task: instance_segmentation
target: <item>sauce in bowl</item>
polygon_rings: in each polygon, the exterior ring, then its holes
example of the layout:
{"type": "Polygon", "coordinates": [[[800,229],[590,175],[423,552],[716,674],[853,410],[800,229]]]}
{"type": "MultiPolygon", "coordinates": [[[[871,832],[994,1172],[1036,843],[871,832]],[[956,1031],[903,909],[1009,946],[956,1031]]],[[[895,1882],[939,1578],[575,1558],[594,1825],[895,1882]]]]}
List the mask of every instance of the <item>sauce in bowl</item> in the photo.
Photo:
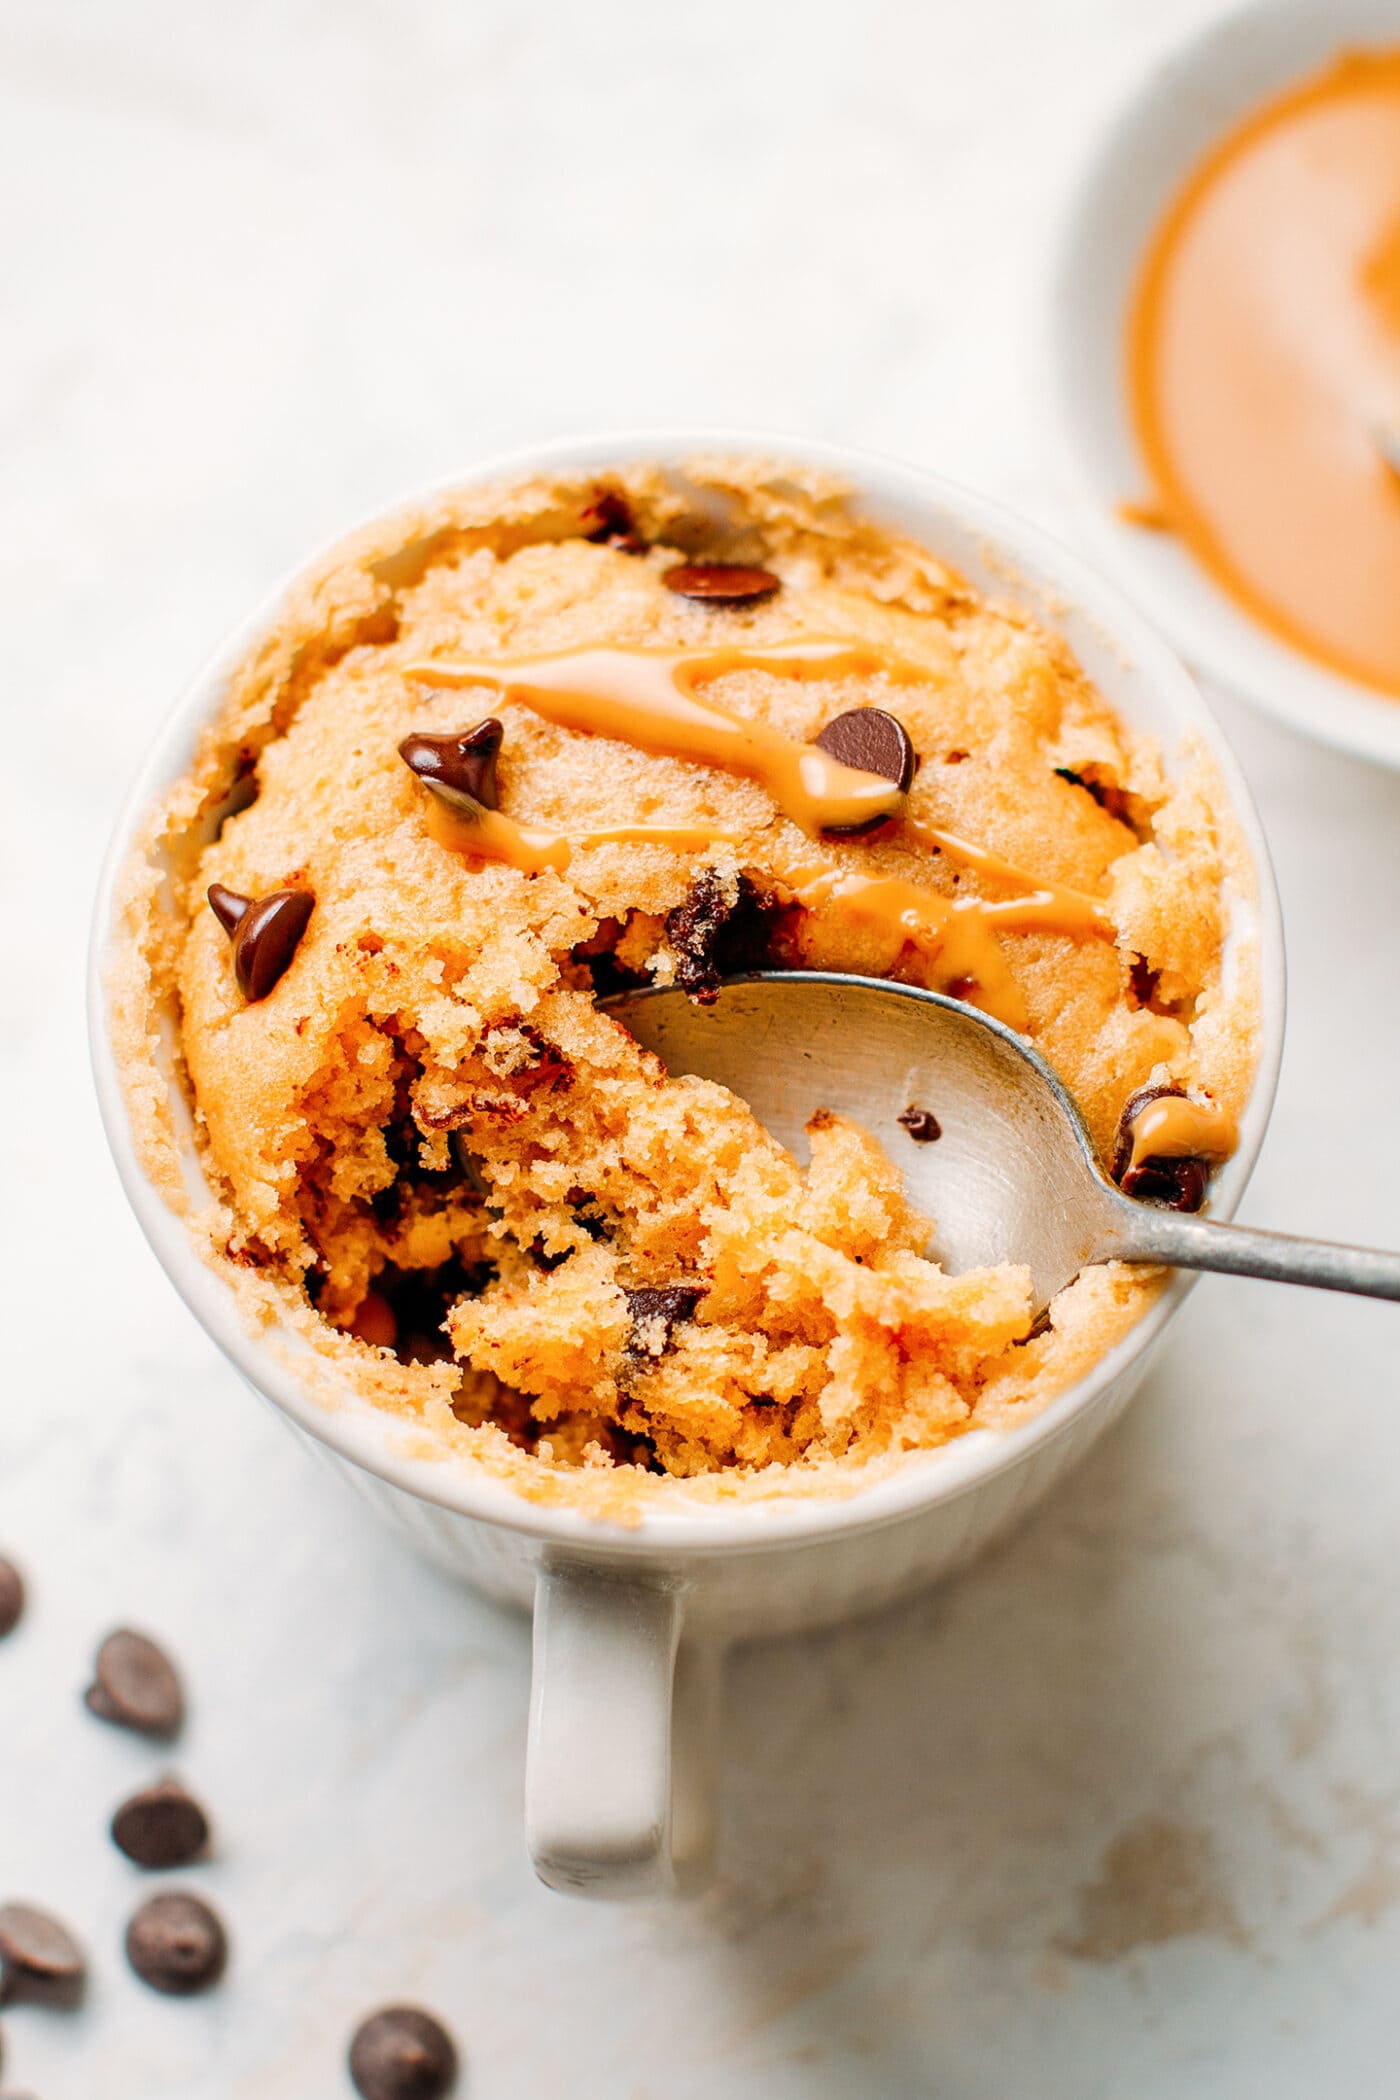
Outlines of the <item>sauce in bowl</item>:
{"type": "Polygon", "coordinates": [[[1155,499],[1139,518],[1174,531],[1213,577],[1260,622],[1309,655],[1367,685],[1400,695],[1400,478],[1377,441],[1388,430],[1400,449],[1400,55],[1399,51],[1349,54],[1261,108],[1220,141],[1178,191],[1149,248],[1132,303],[1128,341],[1130,400],[1155,499]]]}

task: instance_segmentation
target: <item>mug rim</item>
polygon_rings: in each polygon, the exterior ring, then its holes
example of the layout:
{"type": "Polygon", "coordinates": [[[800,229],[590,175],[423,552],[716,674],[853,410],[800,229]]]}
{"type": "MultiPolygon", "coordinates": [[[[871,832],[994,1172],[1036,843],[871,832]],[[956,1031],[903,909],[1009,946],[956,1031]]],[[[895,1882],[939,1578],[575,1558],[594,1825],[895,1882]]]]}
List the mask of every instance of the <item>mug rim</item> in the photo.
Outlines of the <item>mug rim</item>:
{"type": "Polygon", "coordinates": [[[1259,984],[1257,1055],[1238,1148],[1219,1175],[1212,1215],[1228,1218],[1242,1196],[1265,1133],[1276,1090],[1284,1023],[1284,954],[1278,896],[1268,849],[1249,787],[1201,691],[1173,651],[1112,585],[1040,527],[960,484],[871,451],[745,428],[677,426],[592,434],[514,449],[378,506],[287,572],[188,681],[156,732],[121,806],[103,863],[95,900],[88,963],[89,1042],[100,1114],[120,1180],[142,1230],[175,1289],[248,1384],[316,1442],[416,1499],[554,1545],[588,1548],[627,1560],[751,1552],[882,1526],[962,1495],[1014,1469],[1061,1436],[1148,1350],[1183,1302],[1195,1276],[1179,1271],[1124,1336],[1027,1424],[1005,1431],[976,1429],[926,1452],[913,1452],[881,1478],[834,1493],[799,1493],[683,1508],[645,1506],[621,1522],[562,1503],[536,1501],[458,1452],[428,1458],[392,1448],[404,1420],[359,1398],[330,1406],[259,1340],[225,1278],[200,1254],[185,1218],[170,1207],[137,1159],[111,1034],[107,968],[114,944],[116,888],[138,829],[162,792],[187,769],[198,737],[232,668],[271,621],[296,582],[355,531],[458,490],[514,475],[593,471],[696,454],[787,460],[840,473],[858,504],[908,507],[934,527],[942,514],[1006,556],[1014,571],[1087,617],[1130,662],[1181,725],[1203,739],[1219,768],[1255,874],[1259,984]]]}

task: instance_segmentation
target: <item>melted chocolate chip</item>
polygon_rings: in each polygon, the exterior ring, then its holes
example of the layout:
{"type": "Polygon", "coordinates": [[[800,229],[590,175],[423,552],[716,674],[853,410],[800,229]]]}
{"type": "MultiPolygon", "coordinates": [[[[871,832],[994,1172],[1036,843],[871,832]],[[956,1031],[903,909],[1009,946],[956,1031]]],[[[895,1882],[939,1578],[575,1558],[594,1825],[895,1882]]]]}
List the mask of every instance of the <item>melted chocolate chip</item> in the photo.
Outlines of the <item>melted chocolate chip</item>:
{"type": "Polygon", "coordinates": [[[210,1987],[222,1973],[227,1958],[227,1939],[221,1920],[204,1901],[187,1893],[172,1891],[153,1896],[135,1912],[128,1926],[125,1941],[126,1954],[135,1973],[152,1988],[166,1995],[189,1996],[210,1987]]]}
{"type": "Polygon", "coordinates": [[[202,1808],[175,1779],[164,1780],[130,1797],[114,1813],[110,1832],[118,1848],[139,1867],[157,1870],[188,1864],[202,1852],[209,1837],[209,1824],[202,1808]]]}
{"type": "Polygon", "coordinates": [[[671,1344],[674,1326],[692,1318],[696,1307],[704,1293],[703,1286],[673,1284],[657,1287],[627,1287],[624,1292],[634,1331],[628,1345],[629,1352],[636,1356],[659,1356],[671,1344]]]}
{"type": "Polygon", "coordinates": [[[9,1560],[0,1556],[0,1639],[12,1632],[22,1616],[25,1602],[25,1586],[21,1571],[9,1560]]]}
{"type": "MultiPolygon", "coordinates": [[[[815,740],[817,746],[841,764],[888,779],[907,794],[917,769],[917,757],[907,731],[898,719],[881,708],[866,707],[847,711],[826,724],[815,740]]],[[[826,827],[833,836],[853,836],[868,832],[889,819],[879,815],[858,825],[826,827]]]]}
{"type": "Polygon", "coordinates": [[[608,545],[617,551],[632,555],[646,552],[646,542],[638,530],[631,508],[620,492],[612,489],[599,489],[582,512],[583,536],[592,543],[608,545]]]}
{"type": "Polygon", "coordinates": [[[85,1962],[81,1947],[69,1929],[50,1913],[26,1902],[10,1902],[0,1907],[0,2004],[21,2000],[53,2006],[73,2006],[81,1999],[85,1977],[85,1962]]]}
{"type": "Polygon", "coordinates": [[[96,1658],[96,1679],[84,1697],[90,1711],[102,1718],[152,1736],[171,1736],[178,1730],[184,1715],[183,1692],[177,1672],[162,1650],[145,1635],[121,1628],[104,1639],[96,1658]]]}
{"type": "Polygon", "coordinates": [[[252,899],[219,883],[212,883],[206,893],[209,904],[220,924],[231,937],[235,935],[242,919],[252,904],[252,899]]]}
{"type": "Polygon", "coordinates": [[[913,1141],[922,1144],[933,1142],[942,1136],[941,1125],[931,1111],[912,1104],[896,1119],[913,1141]]]}
{"type": "Polygon", "coordinates": [[[360,2025],[352,2039],[349,2054],[350,2077],[363,2100],[442,2100],[454,2084],[457,2072],[457,2052],[450,2037],[438,2021],[420,2008],[394,2005],[371,2016],[360,2025]]]}
{"type": "Polygon", "coordinates": [[[703,1005],[714,1002],[722,978],[762,968],[773,961],[775,940],[784,915],[784,907],[741,874],[736,889],[722,881],[713,868],[702,869],[684,903],[667,915],[667,938],[677,957],[676,981],[688,995],[703,1005]]]}
{"type": "Polygon", "coordinates": [[[1198,1211],[1204,1203],[1210,1171],[1210,1162],[1199,1156],[1145,1158],[1133,1168],[1133,1125],[1138,1115],[1153,1101],[1165,1097],[1185,1098],[1182,1088],[1159,1083],[1136,1090],[1125,1103],[1119,1119],[1111,1168],[1112,1177],[1128,1196],[1186,1212],[1198,1211]]]}
{"type": "Polygon", "coordinates": [[[240,919],[234,943],[234,972],[239,988],[250,1004],[268,997],[291,963],[314,908],[314,896],[307,890],[290,888],[274,892],[252,904],[240,919]]]}
{"type": "Polygon", "coordinates": [[[1068,783],[1081,788],[1110,816],[1131,828],[1128,798],[1124,790],[1112,781],[1064,767],[1056,767],[1056,775],[1068,783]]]}
{"type": "Polygon", "coordinates": [[[780,588],[780,578],[767,569],[756,566],[715,562],[680,564],[665,571],[661,579],[669,590],[688,599],[720,604],[755,602],[771,595],[780,588]]]}
{"type": "Polygon", "coordinates": [[[450,806],[471,815],[482,809],[493,810],[498,807],[496,764],[505,731],[499,719],[490,716],[467,730],[443,736],[415,733],[400,741],[399,755],[420,780],[450,806]]]}
{"type": "Polygon", "coordinates": [[[1129,984],[1132,995],[1139,1007],[1150,1007],[1157,994],[1159,986],[1159,973],[1148,965],[1144,956],[1134,953],[1131,958],[1129,966],[1129,984]]]}

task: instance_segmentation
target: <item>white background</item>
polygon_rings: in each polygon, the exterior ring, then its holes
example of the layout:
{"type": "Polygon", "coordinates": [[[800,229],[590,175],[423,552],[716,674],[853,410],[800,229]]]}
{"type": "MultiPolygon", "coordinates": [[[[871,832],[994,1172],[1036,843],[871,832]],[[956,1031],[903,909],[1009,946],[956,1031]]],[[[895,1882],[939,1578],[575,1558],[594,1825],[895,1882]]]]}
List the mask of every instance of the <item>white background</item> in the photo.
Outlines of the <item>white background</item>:
{"type": "MultiPolygon", "coordinates": [[[[1212,1280],[1198,1289],[1135,1412],[1028,1531],[957,1585],[878,1623],[738,1657],[731,1675],[724,1869],[713,1894],[673,1912],[585,1909],[533,1885],[520,1837],[526,1631],[409,1559],[249,1398],[172,1295],[121,1202],[85,1071],[81,981],[90,889],[118,796],[154,724],[198,659],[285,568],[354,515],[500,447],[589,427],[727,420],[871,445],[947,471],[1064,527],[1035,372],[1039,276],[1066,177],[1112,97],[1203,9],[1144,0],[546,3],[5,0],[0,9],[0,639],[5,713],[0,851],[6,1173],[0,1539],[29,1569],[33,1609],[0,1656],[0,1894],[43,1898],[83,1930],[95,1975],[83,2015],[5,2014],[9,2083],[60,2100],[337,2100],[346,2033],[368,2006],[407,1994],[439,2008],[461,2038],[473,2100],[767,2100],[839,2094],[1089,2100],[1392,2095],[1400,2077],[1399,1438],[1393,1309],[1212,1280]],[[188,1667],[193,1718],[175,1761],[218,1818],[217,1858],[187,1875],[227,1913],[236,1948],[224,1988],[199,2003],[156,2000],[123,1967],[120,1931],[144,1884],[104,1835],[114,1802],[166,1761],[78,1705],[95,1639],[123,1619],[163,1634],[188,1667]]],[[[1294,979],[1289,1044],[1275,1125],[1243,1214],[1281,1226],[1399,1241],[1400,781],[1321,752],[1222,702],[1277,853],[1294,979]]]]}

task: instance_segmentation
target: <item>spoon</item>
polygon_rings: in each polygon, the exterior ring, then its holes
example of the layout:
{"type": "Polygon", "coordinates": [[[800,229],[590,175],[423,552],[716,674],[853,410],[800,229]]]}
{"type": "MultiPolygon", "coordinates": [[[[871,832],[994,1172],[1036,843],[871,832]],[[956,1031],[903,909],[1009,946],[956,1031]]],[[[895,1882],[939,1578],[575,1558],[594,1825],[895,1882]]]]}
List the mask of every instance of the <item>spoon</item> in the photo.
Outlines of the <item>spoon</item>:
{"type": "Polygon", "coordinates": [[[932,1254],[950,1275],[1004,1262],[1029,1266],[1038,1310],[1086,1266],[1109,1260],[1228,1272],[1400,1300],[1400,1255],[1229,1225],[1127,1197],[1105,1174],[1078,1110],[1058,1077],[1028,1041],[978,1009],[929,991],[870,978],[815,972],[765,973],[725,981],[712,1005],[700,1007],[675,987],[651,987],[610,998],[605,1007],[676,1076],[692,1073],[722,1083],[746,1102],[773,1137],[802,1157],[805,1124],[818,1108],[849,1116],[877,1137],[902,1171],[911,1202],[936,1220],[932,1254]],[[942,1132],[937,1142],[915,1143],[897,1119],[913,1105],[932,1111],[942,1132]]]}

